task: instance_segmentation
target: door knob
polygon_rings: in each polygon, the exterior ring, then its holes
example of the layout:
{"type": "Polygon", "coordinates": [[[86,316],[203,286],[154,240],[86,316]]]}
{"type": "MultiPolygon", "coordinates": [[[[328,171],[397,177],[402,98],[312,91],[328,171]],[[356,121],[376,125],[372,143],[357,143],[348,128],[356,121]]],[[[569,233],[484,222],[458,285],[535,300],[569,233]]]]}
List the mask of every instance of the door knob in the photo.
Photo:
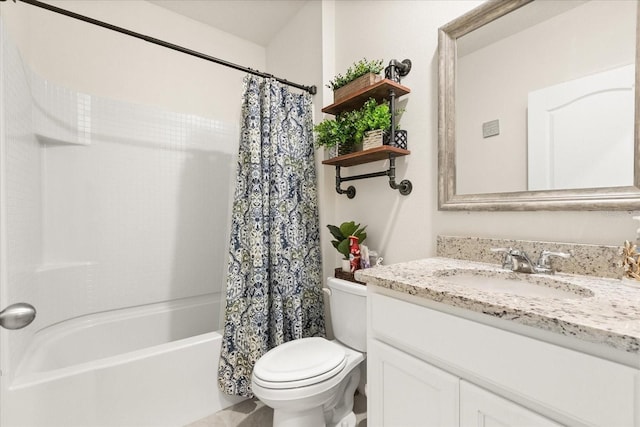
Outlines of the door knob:
{"type": "Polygon", "coordinates": [[[4,328],[12,330],[24,328],[34,320],[36,316],[36,310],[32,305],[25,303],[16,303],[5,308],[4,310],[0,311],[0,326],[4,328]]]}

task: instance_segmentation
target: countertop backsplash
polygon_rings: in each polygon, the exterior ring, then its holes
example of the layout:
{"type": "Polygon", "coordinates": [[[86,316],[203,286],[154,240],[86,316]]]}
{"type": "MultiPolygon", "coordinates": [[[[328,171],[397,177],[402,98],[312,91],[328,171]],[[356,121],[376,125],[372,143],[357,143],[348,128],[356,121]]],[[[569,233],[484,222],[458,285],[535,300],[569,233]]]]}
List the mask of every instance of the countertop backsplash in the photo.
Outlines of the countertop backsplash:
{"type": "Polygon", "coordinates": [[[531,241],[471,237],[437,236],[437,256],[465,260],[497,264],[501,264],[504,254],[492,252],[490,248],[511,248],[525,251],[535,263],[538,259],[539,255],[543,250],[571,253],[571,257],[566,259],[555,257],[551,259],[552,266],[558,272],[619,279],[623,276],[622,257],[621,253],[622,245],[614,246],[531,241]]]}

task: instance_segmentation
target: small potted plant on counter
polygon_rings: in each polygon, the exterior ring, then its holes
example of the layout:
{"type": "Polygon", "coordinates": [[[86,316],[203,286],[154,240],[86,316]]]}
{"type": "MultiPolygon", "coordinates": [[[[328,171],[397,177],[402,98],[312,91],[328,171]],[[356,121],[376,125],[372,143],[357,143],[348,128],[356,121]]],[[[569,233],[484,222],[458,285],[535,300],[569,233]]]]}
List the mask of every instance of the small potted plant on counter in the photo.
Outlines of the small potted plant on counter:
{"type": "Polygon", "coordinates": [[[331,243],[338,252],[343,256],[342,265],[342,271],[350,272],[349,257],[350,250],[349,241],[349,236],[354,236],[358,238],[359,243],[363,243],[367,236],[365,230],[367,226],[360,227],[360,224],[356,224],[353,220],[349,222],[344,222],[338,227],[334,225],[326,225],[334,239],[331,243]]]}

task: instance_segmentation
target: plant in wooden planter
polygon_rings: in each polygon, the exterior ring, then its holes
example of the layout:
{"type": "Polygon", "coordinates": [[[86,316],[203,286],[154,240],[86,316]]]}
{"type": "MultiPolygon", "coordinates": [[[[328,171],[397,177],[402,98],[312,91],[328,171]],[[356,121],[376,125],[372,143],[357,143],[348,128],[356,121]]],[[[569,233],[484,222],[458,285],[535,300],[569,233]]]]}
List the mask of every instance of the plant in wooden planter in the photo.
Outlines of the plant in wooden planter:
{"type": "MultiPolygon", "coordinates": [[[[390,114],[386,111],[382,112],[372,112],[371,116],[374,118],[380,117],[380,121],[374,125],[370,127],[370,130],[366,131],[362,142],[363,150],[366,150],[382,146],[383,144],[405,149],[407,148],[407,130],[400,130],[399,125],[397,122],[398,118],[404,111],[404,109],[396,109],[394,114],[396,123],[395,126],[394,141],[390,141],[391,128],[392,122],[390,114]],[[387,116],[388,118],[388,125],[387,122],[387,116]]],[[[377,108],[382,108],[382,103],[379,107],[377,108]]]]}
{"type": "Polygon", "coordinates": [[[379,129],[388,130],[391,124],[391,115],[388,103],[377,104],[376,100],[371,98],[358,110],[347,111],[340,113],[335,119],[327,119],[315,126],[314,130],[316,134],[316,138],[315,142],[317,147],[323,146],[329,148],[338,146],[338,155],[348,154],[361,145],[366,132],[372,130],[379,129]]]}
{"type": "Polygon", "coordinates": [[[334,103],[340,102],[362,88],[367,87],[383,79],[379,74],[383,69],[383,59],[378,60],[368,61],[365,57],[348,68],[344,75],[340,74],[336,75],[326,86],[334,91],[334,103]]]}
{"type": "Polygon", "coordinates": [[[384,132],[390,128],[391,124],[391,114],[388,102],[384,102],[379,104],[371,97],[363,106],[360,111],[360,118],[356,125],[357,129],[355,137],[357,141],[363,143],[363,149],[367,149],[382,145],[382,140],[384,132]]]}
{"type": "Polygon", "coordinates": [[[313,128],[316,135],[315,143],[317,147],[323,146],[330,149],[337,148],[336,155],[348,154],[353,151],[356,145],[355,136],[356,132],[354,112],[344,112],[335,117],[335,119],[325,119],[313,128]]]}

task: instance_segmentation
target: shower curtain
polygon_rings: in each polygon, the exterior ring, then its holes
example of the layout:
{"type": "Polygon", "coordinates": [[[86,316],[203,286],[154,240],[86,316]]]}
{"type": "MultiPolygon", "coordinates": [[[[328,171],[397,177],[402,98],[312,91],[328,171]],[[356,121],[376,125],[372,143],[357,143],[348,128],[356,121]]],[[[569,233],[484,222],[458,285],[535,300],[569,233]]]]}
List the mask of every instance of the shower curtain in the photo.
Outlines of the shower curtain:
{"type": "Polygon", "coordinates": [[[251,397],[251,374],[255,362],[270,349],[287,341],[310,336],[325,336],[316,182],[312,128],[311,99],[309,94],[291,94],[287,87],[272,79],[247,76],[244,81],[241,136],[230,242],[224,333],[219,368],[219,388],[228,394],[251,397]]]}

